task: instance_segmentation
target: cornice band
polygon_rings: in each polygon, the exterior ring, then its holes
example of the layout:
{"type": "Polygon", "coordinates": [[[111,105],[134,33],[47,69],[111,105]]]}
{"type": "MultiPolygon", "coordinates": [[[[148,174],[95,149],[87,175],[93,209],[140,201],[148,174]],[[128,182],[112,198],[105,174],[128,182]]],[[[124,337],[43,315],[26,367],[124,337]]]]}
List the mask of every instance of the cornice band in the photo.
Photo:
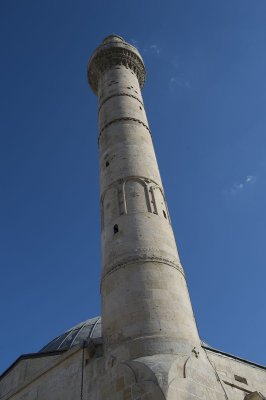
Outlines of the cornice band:
{"type": "Polygon", "coordinates": [[[107,70],[117,65],[121,65],[132,70],[136,75],[138,79],[141,90],[144,85],[146,77],[146,72],[144,64],[141,58],[138,54],[136,49],[132,46],[127,44],[127,46],[122,42],[114,46],[115,45],[108,46],[100,45],[93,54],[89,62],[88,67],[88,81],[94,93],[98,96],[98,81],[102,74],[107,70]]]}
{"type": "Polygon", "coordinates": [[[142,121],[138,119],[130,117],[120,117],[122,118],[118,118],[111,121],[105,125],[103,127],[99,132],[98,140],[98,144],[99,144],[100,138],[104,130],[111,125],[117,122],[126,121],[133,121],[138,123],[142,125],[147,129],[151,136],[152,136],[152,134],[148,126],[142,121]]]}
{"type": "Polygon", "coordinates": [[[126,96],[136,99],[143,107],[144,109],[144,104],[142,102],[138,97],[128,93],[126,93],[122,92],[124,93],[119,93],[111,95],[105,98],[101,103],[98,108],[98,113],[99,113],[103,105],[110,99],[114,97],[121,96],[126,96]]]}
{"type": "Polygon", "coordinates": [[[114,272],[118,271],[119,269],[127,267],[129,265],[139,263],[155,262],[158,263],[165,264],[177,270],[178,271],[185,277],[184,271],[181,265],[178,264],[170,260],[159,257],[153,256],[155,257],[142,256],[144,257],[136,257],[136,258],[126,262],[112,266],[110,270],[102,276],[100,286],[100,290],[102,289],[102,285],[104,280],[111,274],[114,272]]]}

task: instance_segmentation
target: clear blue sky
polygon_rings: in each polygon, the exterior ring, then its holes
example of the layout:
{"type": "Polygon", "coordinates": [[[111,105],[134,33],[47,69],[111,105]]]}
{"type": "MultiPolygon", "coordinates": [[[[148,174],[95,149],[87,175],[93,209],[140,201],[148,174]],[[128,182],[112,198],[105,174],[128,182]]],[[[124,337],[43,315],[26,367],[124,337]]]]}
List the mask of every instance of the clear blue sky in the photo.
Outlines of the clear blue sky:
{"type": "Polygon", "coordinates": [[[266,220],[265,216],[266,176],[266,51],[266,2],[262,0],[99,1],[35,0],[2,0],[0,5],[1,77],[0,161],[1,207],[0,221],[1,309],[0,370],[6,369],[20,354],[35,352],[56,336],[77,323],[100,314],[100,233],[97,129],[97,99],[87,84],[86,69],[89,55],[106,35],[116,33],[139,48],[147,68],[147,79],[143,94],[180,255],[186,273],[193,305],[201,337],[211,345],[222,350],[265,365],[265,286],[266,220]]]}

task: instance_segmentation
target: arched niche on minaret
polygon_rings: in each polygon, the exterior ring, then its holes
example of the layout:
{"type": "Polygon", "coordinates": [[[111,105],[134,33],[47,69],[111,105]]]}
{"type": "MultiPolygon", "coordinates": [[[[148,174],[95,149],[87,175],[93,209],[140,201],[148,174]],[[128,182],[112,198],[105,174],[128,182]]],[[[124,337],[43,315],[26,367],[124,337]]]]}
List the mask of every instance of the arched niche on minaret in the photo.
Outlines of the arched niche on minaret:
{"type": "Polygon", "coordinates": [[[124,189],[126,205],[127,214],[142,212],[151,212],[151,209],[149,199],[147,186],[144,180],[136,178],[132,178],[125,181],[124,185],[124,189]]]}
{"type": "Polygon", "coordinates": [[[165,198],[163,193],[161,189],[158,185],[154,185],[150,187],[150,191],[152,200],[153,209],[153,213],[165,218],[165,219],[169,221],[169,216],[165,198]]]}

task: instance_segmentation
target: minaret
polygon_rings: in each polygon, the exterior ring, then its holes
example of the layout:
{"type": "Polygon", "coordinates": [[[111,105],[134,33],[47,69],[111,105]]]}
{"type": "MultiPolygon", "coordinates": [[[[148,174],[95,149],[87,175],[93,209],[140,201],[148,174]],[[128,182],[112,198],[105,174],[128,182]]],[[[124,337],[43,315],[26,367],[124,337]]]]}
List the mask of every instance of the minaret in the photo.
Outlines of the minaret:
{"type": "Polygon", "coordinates": [[[137,49],[115,34],[106,37],[90,58],[88,69],[88,81],[93,91],[98,97],[100,180],[102,266],[101,284],[102,316],[104,347],[105,352],[111,352],[121,359],[127,359],[161,353],[184,354],[199,345],[199,338],[189,296],[184,272],[179,259],[166,201],[141,92],[145,82],[146,73],[143,61],[137,49]]]}

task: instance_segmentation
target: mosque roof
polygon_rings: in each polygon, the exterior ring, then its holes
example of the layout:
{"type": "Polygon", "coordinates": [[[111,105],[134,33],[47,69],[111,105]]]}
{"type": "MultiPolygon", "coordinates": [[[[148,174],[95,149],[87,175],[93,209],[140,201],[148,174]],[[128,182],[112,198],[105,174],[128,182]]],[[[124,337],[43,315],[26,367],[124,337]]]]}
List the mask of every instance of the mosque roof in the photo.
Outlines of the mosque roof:
{"type": "MultiPolygon", "coordinates": [[[[50,356],[61,354],[69,350],[74,346],[85,347],[88,343],[90,339],[94,339],[97,343],[97,339],[101,342],[102,334],[102,330],[101,317],[97,316],[99,317],[92,318],[78,324],[60,335],[43,347],[40,351],[36,353],[24,354],[19,357],[9,368],[0,375],[0,380],[11,370],[12,370],[15,365],[22,360],[27,359],[50,356]]],[[[222,351],[216,349],[210,346],[205,342],[201,340],[201,345],[203,349],[208,350],[223,356],[235,359],[235,360],[246,363],[259,368],[266,369],[266,367],[249,361],[222,351]]]]}
{"type": "Polygon", "coordinates": [[[74,346],[78,346],[82,347],[89,339],[93,339],[100,338],[102,335],[101,321],[101,317],[94,317],[96,318],[89,319],[85,321],[78,324],[60,335],[54,339],[42,348],[38,353],[51,352],[61,350],[68,350],[74,346]]]}
{"type": "MultiPolygon", "coordinates": [[[[35,353],[36,355],[40,354],[51,353],[55,352],[66,351],[70,349],[74,346],[82,347],[88,343],[89,339],[94,339],[94,340],[102,338],[102,328],[101,317],[99,316],[80,323],[60,335],[50,342],[39,351],[39,353],[35,353]]],[[[207,343],[201,339],[201,344],[202,348],[227,357],[261,368],[266,369],[266,367],[249,361],[241,358],[222,351],[216,349],[212,347],[207,343]]]]}
{"type": "MultiPolygon", "coordinates": [[[[83,347],[84,343],[91,339],[97,339],[102,337],[102,328],[101,317],[99,316],[87,320],[80,323],[69,329],[51,341],[40,350],[39,353],[54,352],[54,351],[67,350],[71,349],[74,346],[78,346],[83,347]]],[[[206,348],[213,349],[213,348],[203,341],[201,341],[202,346],[206,348]]]]}

